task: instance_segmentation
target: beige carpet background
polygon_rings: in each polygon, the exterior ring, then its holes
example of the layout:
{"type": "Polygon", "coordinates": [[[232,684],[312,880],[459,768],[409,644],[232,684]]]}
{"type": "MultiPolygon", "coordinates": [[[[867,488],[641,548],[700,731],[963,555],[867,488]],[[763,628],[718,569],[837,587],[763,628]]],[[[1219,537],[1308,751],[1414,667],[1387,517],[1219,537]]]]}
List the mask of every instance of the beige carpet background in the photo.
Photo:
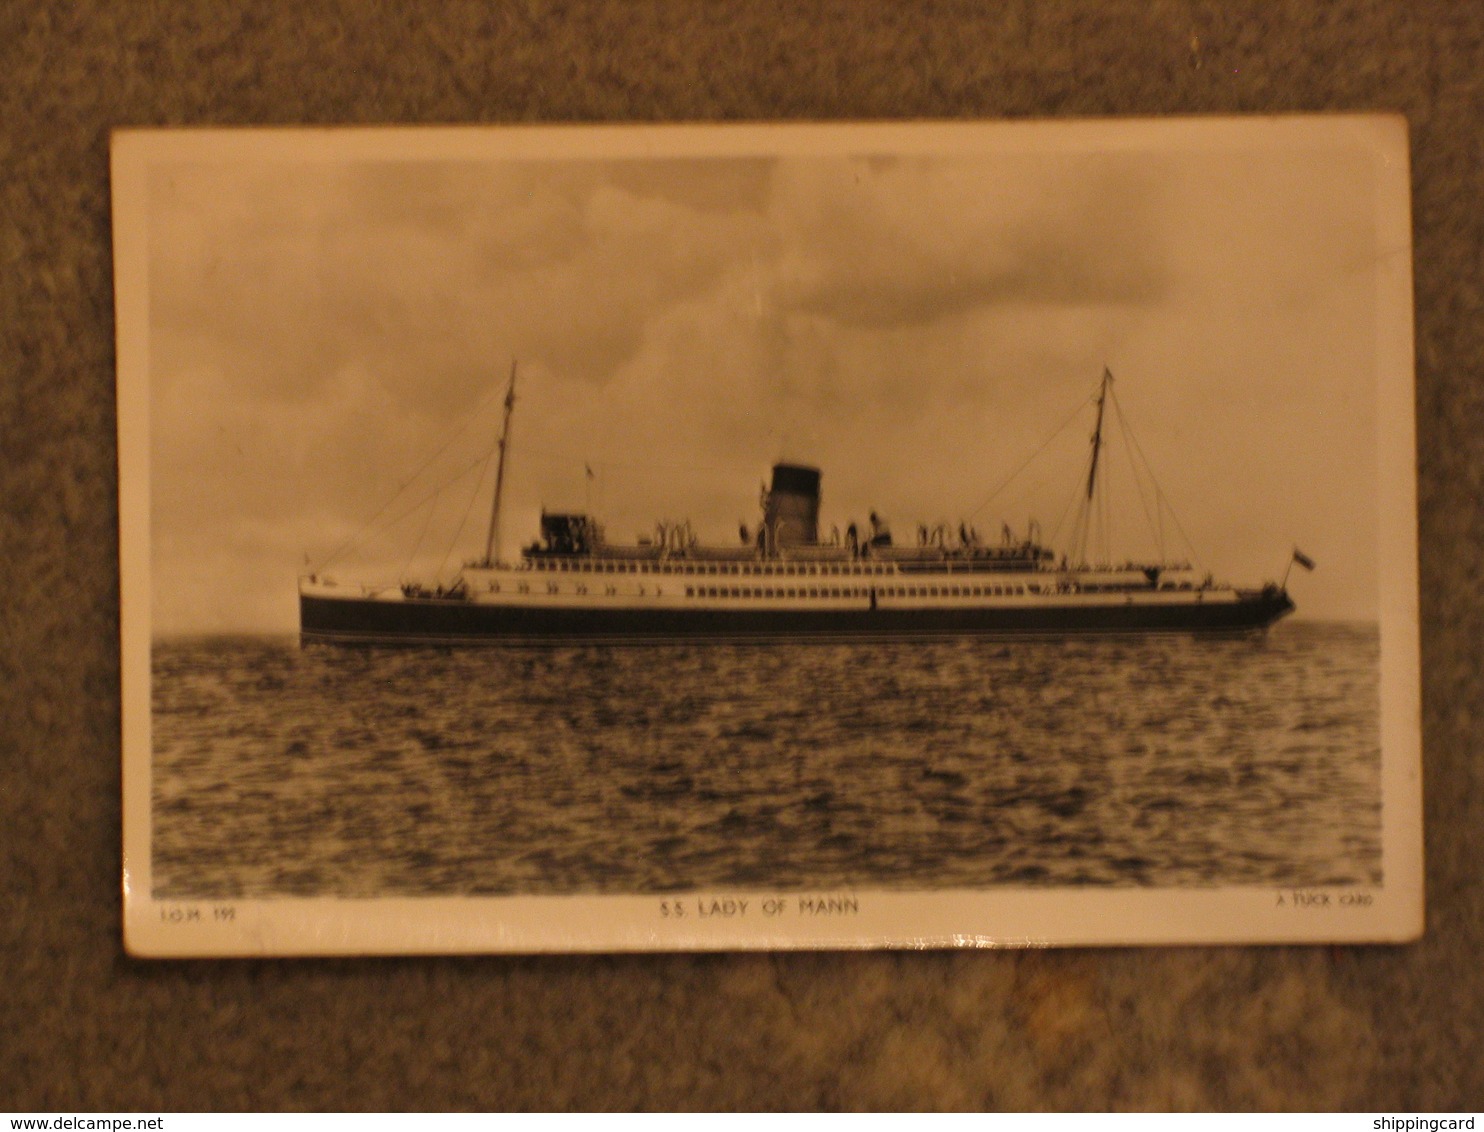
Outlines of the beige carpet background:
{"type": "Polygon", "coordinates": [[[456,0],[445,3],[9,3],[0,9],[0,609],[0,1109],[587,1107],[1354,1107],[1380,1110],[1478,1107],[1484,1095],[1483,763],[1481,759],[1481,482],[1484,472],[1484,6],[1463,3],[1029,2],[557,3],[456,0]],[[1406,113],[1413,144],[1429,917],[1426,941],[1411,947],[151,963],[124,958],[120,947],[117,525],[107,144],[115,125],[950,118],[1373,109],[1406,113]]]}

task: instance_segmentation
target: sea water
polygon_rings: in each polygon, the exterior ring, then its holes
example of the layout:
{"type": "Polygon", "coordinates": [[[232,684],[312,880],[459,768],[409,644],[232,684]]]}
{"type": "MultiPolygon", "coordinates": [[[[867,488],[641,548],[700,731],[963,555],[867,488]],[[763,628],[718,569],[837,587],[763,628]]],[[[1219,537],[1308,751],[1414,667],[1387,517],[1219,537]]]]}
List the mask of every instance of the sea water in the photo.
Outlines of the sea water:
{"type": "Polygon", "coordinates": [[[153,651],[152,870],[156,898],[622,893],[756,887],[809,889],[1022,886],[1377,885],[1381,880],[1378,635],[1374,627],[1296,622],[1252,638],[1139,637],[877,643],[374,649],[243,638],[156,641],[153,651]]]}

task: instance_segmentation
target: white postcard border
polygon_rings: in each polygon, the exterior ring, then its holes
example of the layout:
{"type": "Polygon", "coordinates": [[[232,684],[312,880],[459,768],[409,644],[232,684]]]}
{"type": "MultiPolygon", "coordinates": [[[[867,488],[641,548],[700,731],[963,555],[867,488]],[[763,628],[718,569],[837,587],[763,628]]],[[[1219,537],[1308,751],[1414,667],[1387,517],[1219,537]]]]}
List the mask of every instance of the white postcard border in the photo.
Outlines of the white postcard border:
{"type": "Polygon", "coordinates": [[[1395,116],[1315,116],[1272,119],[1186,119],[970,124],[737,125],[275,129],[124,131],[115,134],[112,157],[118,364],[125,938],[131,954],[151,957],[898,947],[910,948],[1217,943],[1396,942],[1417,938],[1423,924],[1419,658],[1409,186],[1405,122],[1395,116]],[[851,153],[869,149],[940,154],[983,146],[987,130],[1004,149],[1019,152],[1228,148],[1244,143],[1301,145],[1332,141],[1340,129],[1373,149],[1380,164],[1377,227],[1389,252],[1377,271],[1381,633],[1383,885],[1373,888],[994,889],[913,891],[717,891],[606,896],[159,901],[151,896],[150,566],[147,179],[150,163],[163,159],[245,158],[335,162],[358,158],[500,158],[851,153]]]}

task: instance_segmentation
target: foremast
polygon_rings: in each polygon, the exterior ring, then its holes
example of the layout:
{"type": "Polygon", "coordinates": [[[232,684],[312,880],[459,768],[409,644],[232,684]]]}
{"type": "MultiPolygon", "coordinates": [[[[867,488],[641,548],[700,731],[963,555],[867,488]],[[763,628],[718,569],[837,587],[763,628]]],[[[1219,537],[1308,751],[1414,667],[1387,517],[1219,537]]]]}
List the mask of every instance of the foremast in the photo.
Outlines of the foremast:
{"type": "Polygon", "coordinates": [[[490,520],[483,565],[487,567],[496,565],[500,560],[500,517],[503,489],[503,484],[515,399],[515,388],[518,363],[512,361],[509,383],[505,399],[502,429],[499,441],[497,468],[490,520]]]}

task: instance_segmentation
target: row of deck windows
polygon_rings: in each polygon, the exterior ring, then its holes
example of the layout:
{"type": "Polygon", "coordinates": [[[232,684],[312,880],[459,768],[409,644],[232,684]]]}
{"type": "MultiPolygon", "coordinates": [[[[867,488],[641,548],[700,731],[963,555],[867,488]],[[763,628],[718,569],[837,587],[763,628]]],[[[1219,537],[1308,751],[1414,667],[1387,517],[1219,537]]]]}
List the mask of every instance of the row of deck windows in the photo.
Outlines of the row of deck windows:
{"type": "MultiPolygon", "coordinates": [[[[700,587],[686,586],[686,597],[729,598],[831,598],[868,597],[873,588],[858,587],[799,587],[754,589],[737,587],[700,587]]],[[[874,588],[877,597],[964,597],[1000,596],[1026,593],[1026,586],[935,586],[929,587],[888,586],[874,588]]]]}
{"type": "Polygon", "coordinates": [[[897,573],[894,566],[883,564],[843,564],[786,563],[748,564],[737,563],[641,562],[590,560],[578,561],[533,559],[530,564],[538,571],[585,573],[716,575],[808,575],[880,575],[897,573]]]}

